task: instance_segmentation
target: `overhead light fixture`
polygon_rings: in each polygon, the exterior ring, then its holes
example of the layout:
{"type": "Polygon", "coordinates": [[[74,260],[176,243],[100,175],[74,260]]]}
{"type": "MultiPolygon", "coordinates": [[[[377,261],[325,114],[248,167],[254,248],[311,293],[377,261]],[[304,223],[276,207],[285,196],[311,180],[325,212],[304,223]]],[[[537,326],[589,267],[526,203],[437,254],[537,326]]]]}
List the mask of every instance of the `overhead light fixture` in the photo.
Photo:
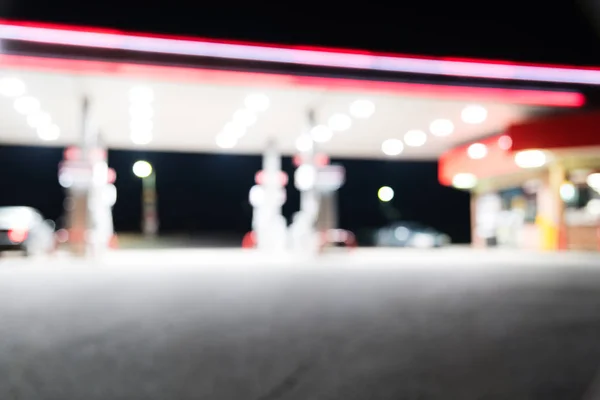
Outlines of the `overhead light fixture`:
{"type": "Polygon", "coordinates": [[[0,94],[7,97],[18,97],[24,95],[26,91],[26,86],[20,79],[8,77],[0,79],[0,94]]]}
{"type": "Polygon", "coordinates": [[[323,143],[327,142],[332,139],[333,133],[330,128],[324,125],[319,125],[312,128],[310,133],[313,140],[318,143],[323,143]]]}
{"type": "Polygon", "coordinates": [[[360,100],[357,100],[352,103],[350,107],[350,114],[355,118],[361,119],[365,119],[370,117],[374,114],[375,110],[375,106],[373,102],[369,100],[364,99],[360,100]]]}
{"type": "Polygon", "coordinates": [[[454,125],[451,120],[445,119],[438,119],[433,121],[430,125],[430,130],[431,134],[435,136],[442,137],[450,135],[454,132],[454,125]]]}
{"type": "Polygon", "coordinates": [[[404,136],[404,142],[407,146],[414,147],[418,147],[422,146],[426,143],[427,139],[426,133],[420,130],[409,130],[404,136]]]}
{"type": "Polygon", "coordinates": [[[474,174],[468,173],[458,173],[453,177],[452,184],[455,188],[460,189],[471,189],[475,187],[477,183],[477,178],[474,174]]]}
{"type": "Polygon", "coordinates": [[[221,132],[221,134],[235,138],[236,140],[242,137],[246,134],[246,126],[239,122],[235,121],[236,122],[230,122],[226,124],[221,132]]]}
{"type": "Polygon", "coordinates": [[[132,103],[130,107],[130,115],[132,119],[152,119],[154,115],[154,110],[151,103],[141,103],[132,103]]]}
{"type": "Polygon", "coordinates": [[[239,110],[234,113],[233,120],[238,123],[247,127],[248,127],[256,123],[257,119],[256,113],[249,109],[242,109],[240,110],[239,110]]]}
{"type": "Polygon", "coordinates": [[[52,122],[51,116],[47,113],[43,112],[40,112],[36,113],[28,114],[27,121],[30,127],[35,128],[48,125],[52,122]]]}
{"type": "Polygon", "coordinates": [[[543,166],[546,164],[547,160],[546,154],[540,150],[525,150],[515,154],[514,158],[516,165],[520,167],[525,169],[530,168],[538,168],[543,166]]]}
{"type": "Polygon", "coordinates": [[[488,149],[486,145],[482,143],[473,143],[468,147],[467,152],[468,156],[472,159],[481,159],[486,157],[488,153],[488,149]]]}
{"type": "Polygon", "coordinates": [[[306,134],[303,134],[298,137],[295,142],[296,149],[300,152],[303,153],[310,151],[313,147],[313,140],[310,135],[306,134]]]}
{"type": "Polygon", "coordinates": [[[599,192],[600,192],[600,173],[596,172],[598,173],[593,173],[588,175],[586,179],[586,183],[593,189],[599,192]]]}
{"type": "Polygon", "coordinates": [[[139,133],[134,133],[131,135],[131,139],[134,144],[141,145],[146,145],[150,143],[153,139],[153,136],[151,132],[137,132],[139,133]]]}
{"type": "Polygon", "coordinates": [[[262,93],[257,93],[255,94],[251,94],[247,96],[244,102],[245,106],[250,110],[257,112],[264,112],[269,108],[270,104],[270,100],[268,96],[262,93]]]}
{"type": "Polygon", "coordinates": [[[347,114],[337,113],[330,117],[328,124],[329,128],[333,131],[340,132],[348,130],[352,124],[352,120],[347,114]]]}
{"type": "Polygon", "coordinates": [[[483,106],[479,105],[467,105],[462,111],[461,116],[464,123],[471,124],[479,124],[484,122],[487,118],[488,112],[483,106]]]}
{"type": "Polygon", "coordinates": [[[32,96],[23,96],[16,99],[14,103],[14,106],[17,112],[24,115],[27,115],[39,112],[41,107],[39,100],[32,96]]]}
{"type": "Polygon", "coordinates": [[[153,120],[145,119],[133,119],[135,120],[131,120],[130,125],[131,132],[134,134],[138,133],[142,133],[151,132],[153,129],[154,125],[152,121],[153,120]]]}
{"type": "Polygon", "coordinates": [[[236,146],[237,142],[237,138],[233,136],[225,134],[224,135],[223,133],[218,135],[216,139],[216,143],[220,148],[225,149],[230,149],[236,146]]]}
{"type": "Polygon", "coordinates": [[[38,127],[37,132],[40,139],[46,141],[52,141],[57,140],[60,136],[60,130],[58,126],[54,124],[47,124],[49,125],[45,125],[38,127]]]}
{"type": "Polygon", "coordinates": [[[132,103],[151,103],[154,99],[154,91],[149,87],[143,86],[139,86],[131,89],[129,93],[129,98],[132,103]]]}
{"type": "Polygon", "coordinates": [[[389,156],[396,156],[400,154],[404,150],[404,146],[402,141],[398,139],[386,139],[382,144],[381,149],[383,153],[389,156]]]}

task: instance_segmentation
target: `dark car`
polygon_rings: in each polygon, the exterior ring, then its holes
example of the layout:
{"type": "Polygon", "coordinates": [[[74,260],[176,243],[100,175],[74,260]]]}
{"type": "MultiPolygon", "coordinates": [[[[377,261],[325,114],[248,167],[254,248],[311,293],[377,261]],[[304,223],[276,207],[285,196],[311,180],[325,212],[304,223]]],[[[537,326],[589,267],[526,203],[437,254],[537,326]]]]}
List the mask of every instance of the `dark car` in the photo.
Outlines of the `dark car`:
{"type": "Polygon", "coordinates": [[[55,248],[54,227],[53,222],[45,220],[39,211],[29,207],[17,206],[11,207],[0,207],[0,252],[9,251],[22,251],[27,256],[46,254],[50,253],[55,248]]]}
{"type": "Polygon", "coordinates": [[[416,222],[398,222],[377,230],[375,237],[375,245],[385,247],[403,247],[426,248],[442,247],[450,244],[450,236],[440,232],[435,229],[416,222]]]}

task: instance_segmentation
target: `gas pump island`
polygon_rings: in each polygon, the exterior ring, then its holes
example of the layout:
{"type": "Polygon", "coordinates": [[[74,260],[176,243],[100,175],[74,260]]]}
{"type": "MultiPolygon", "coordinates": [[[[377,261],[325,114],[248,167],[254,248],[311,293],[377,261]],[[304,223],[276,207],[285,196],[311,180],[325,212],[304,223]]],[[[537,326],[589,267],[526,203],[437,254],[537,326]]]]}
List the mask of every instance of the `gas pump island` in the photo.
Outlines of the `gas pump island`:
{"type": "Polygon", "coordinates": [[[345,176],[344,168],[339,165],[328,165],[329,159],[326,155],[316,152],[316,144],[309,132],[305,132],[297,139],[305,144],[298,147],[302,150],[294,159],[296,170],[294,176],[295,187],[300,191],[300,209],[294,216],[289,229],[282,213],[282,207],[286,200],[285,188],[289,180],[287,174],[281,170],[281,155],[274,140],[269,141],[263,156],[263,170],[258,172],[255,177],[256,185],[250,189],[249,199],[253,209],[252,231],[254,236],[256,249],[267,252],[282,252],[288,250],[301,254],[310,255],[316,254],[322,244],[321,233],[337,228],[337,199],[335,195],[338,189],[343,185],[345,176]]]}

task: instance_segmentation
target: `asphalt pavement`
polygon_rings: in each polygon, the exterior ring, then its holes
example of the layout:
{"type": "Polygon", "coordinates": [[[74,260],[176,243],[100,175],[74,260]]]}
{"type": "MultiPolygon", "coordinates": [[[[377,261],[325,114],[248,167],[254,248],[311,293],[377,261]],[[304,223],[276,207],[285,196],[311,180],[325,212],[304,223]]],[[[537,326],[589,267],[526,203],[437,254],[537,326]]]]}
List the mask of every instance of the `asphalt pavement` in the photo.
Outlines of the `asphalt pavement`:
{"type": "Polygon", "coordinates": [[[244,256],[229,264],[208,262],[197,254],[182,251],[163,257],[141,255],[106,264],[58,260],[25,264],[0,263],[0,399],[89,400],[127,399],[164,400],[208,399],[275,400],[366,399],[508,399],[591,399],[594,380],[600,369],[600,262],[573,258],[553,259],[533,256],[506,258],[465,252],[436,258],[412,256],[345,262],[343,255],[316,264],[305,260],[245,263],[244,256]]]}

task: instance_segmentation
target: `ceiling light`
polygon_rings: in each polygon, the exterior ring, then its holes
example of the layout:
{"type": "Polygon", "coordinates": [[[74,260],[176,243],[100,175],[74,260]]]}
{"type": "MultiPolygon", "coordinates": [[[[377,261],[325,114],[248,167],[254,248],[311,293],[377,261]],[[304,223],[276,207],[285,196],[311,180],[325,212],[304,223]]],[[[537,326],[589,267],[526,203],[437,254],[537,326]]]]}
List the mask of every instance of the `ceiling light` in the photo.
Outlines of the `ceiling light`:
{"type": "Polygon", "coordinates": [[[134,144],[140,145],[144,145],[148,144],[153,140],[153,136],[151,132],[138,132],[131,135],[131,139],[134,144]]]}
{"type": "Polygon", "coordinates": [[[17,97],[21,96],[25,94],[25,84],[20,79],[14,78],[2,78],[0,81],[0,94],[7,97],[17,97]]]}
{"type": "Polygon", "coordinates": [[[371,117],[375,111],[375,106],[373,102],[369,100],[356,100],[351,104],[350,109],[350,114],[355,118],[363,119],[371,117]]]}
{"type": "Polygon", "coordinates": [[[588,175],[586,179],[586,183],[593,189],[600,192],[600,173],[593,173],[589,175],[588,175]]]}
{"type": "Polygon", "coordinates": [[[238,122],[228,122],[224,127],[221,133],[221,134],[235,138],[236,140],[242,137],[246,134],[246,126],[238,122]]]}
{"type": "Polygon", "coordinates": [[[2,78],[0,81],[0,94],[1,94],[7,97],[17,97],[21,96],[25,93],[26,89],[25,85],[20,79],[14,78],[2,78]]]}
{"type": "Polygon", "coordinates": [[[352,126],[352,121],[350,117],[345,114],[338,113],[331,116],[328,122],[328,125],[331,130],[334,131],[340,132],[348,130],[352,126]]]}
{"type": "Polygon", "coordinates": [[[474,174],[468,173],[458,173],[453,177],[452,184],[455,188],[462,189],[470,189],[475,187],[477,183],[477,178],[474,174]]]}
{"type": "Polygon", "coordinates": [[[445,119],[438,119],[433,121],[430,125],[430,131],[432,135],[441,137],[451,135],[454,131],[454,125],[451,120],[445,119]]]}
{"type": "Polygon", "coordinates": [[[139,86],[131,89],[129,93],[129,98],[132,103],[151,103],[154,99],[154,93],[151,87],[139,86]]]}
{"type": "Polygon", "coordinates": [[[481,159],[486,157],[488,153],[488,150],[486,145],[482,143],[473,143],[468,147],[467,152],[468,156],[472,159],[481,159]]]}
{"type": "Polygon", "coordinates": [[[131,105],[129,110],[132,118],[135,119],[151,119],[154,115],[154,111],[152,105],[149,103],[141,103],[137,102],[132,104],[131,105]]]}
{"type": "Polygon", "coordinates": [[[332,139],[333,133],[330,128],[324,125],[319,125],[312,128],[310,133],[313,140],[318,143],[324,143],[332,139]]]}
{"type": "Polygon", "coordinates": [[[543,151],[539,150],[527,150],[516,153],[514,158],[516,165],[522,168],[536,168],[541,167],[546,164],[547,159],[546,155],[543,151]]]}
{"type": "Polygon", "coordinates": [[[410,130],[405,134],[404,139],[404,143],[408,146],[415,147],[419,147],[424,145],[425,144],[427,139],[427,135],[423,131],[417,130],[410,130]]]}
{"type": "Polygon", "coordinates": [[[60,130],[58,126],[54,124],[47,124],[49,125],[45,125],[38,127],[37,131],[39,138],[45,141],[52,141],[57,140],[60,136],[60,130]]]}
{"type": "Polygon", "coordinates": [[[269,108],[270,104],[270,100],[267,95],[260,93],[252,94],[247,96],[244,102],[245,106],[250,110],[257,112],[264,112],[269,108]]]}
{"type": "Polygon", "coordinates": [[[41,106],[39,100],[31,96],[24,96],[16,99],[14,105],[16,110],[21,114],[26,115],[34,113],[39,112],[41,106]]]}
{"type": "Polygon", "coordinates": [[[52,122],[51,116],[47,113],[43,112],[39,112],[37,113],[33,113],[29,115],[28,114],[27,121],[30,127],[35,128],[48,125],[52,122]]]}
{"type": "Polygon", "coordinates": [[[153,124],[152,120],[144,119],[135,119],[130,122],[130,126],[131,132],[135,134],[138,133],[142,133],[151,132],[153,129],[154,124],[153,124]]]}
{"type": "Polygon", "coordinates": [[[464,123],[471,124],[478,124],[484,122],[487,118],[488,113],[486,109],[482,106],[478,105],[469,105],[462,110],[461,116],[464,123]]]}
{"type": "Polygon", "coordinates": [[[395,156],[400,154],[404,150],[404,146],[401,140],[397,139],[388,139],[383,142],[381,148],[383,153],[389,156],[395,156]]]}
{"type": "Polygon", "coordinates": [[[257,122],[257,117],[255,113],[252,111],[248,109],[242,109],[235,112],[233,118],[234,121],[244,126],[248,127],[252,125],[257,122]]]}
{"type": "Polygon", "coordinates": [[[216,139],[216,144],[221,148],[225,149],[229,149],[234,148],[237,143],[237,138],[233,136],[225,134],[219,134],[216,139]]]}
{"type": "Polygon", "coordinates": [[[313,146],[313,139],[308,135],[304,134],[304,135],[299,136],[296,140],[295,144],[296,148],[299,152],[303,153],[307,152],[311,150],[313,146]]]}

